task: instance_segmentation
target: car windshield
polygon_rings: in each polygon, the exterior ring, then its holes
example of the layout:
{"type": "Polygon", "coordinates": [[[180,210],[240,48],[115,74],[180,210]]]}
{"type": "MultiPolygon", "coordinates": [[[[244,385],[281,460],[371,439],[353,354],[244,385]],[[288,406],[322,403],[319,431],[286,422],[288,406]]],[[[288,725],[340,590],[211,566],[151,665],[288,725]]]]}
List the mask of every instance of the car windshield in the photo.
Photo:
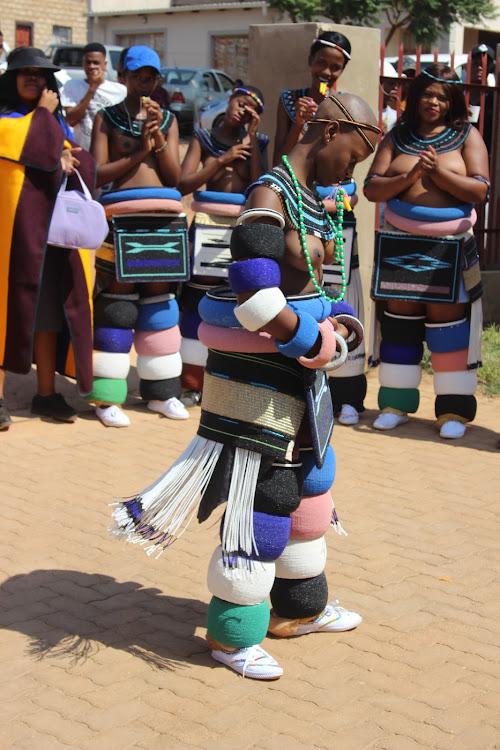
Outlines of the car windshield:
{"type": "Polygon", "coordinates": [[[111,63],[112,69],[117,70],[118,68],[118,63],[120,58],[121,52],[121,50],[110,50],[109,52],[111,63]]]}
{"type": "Polygon", "coordinates": [[[57,51],[54,57],[54,64],[63,67],[81,67],[83,59],[83,47],[79,48],[72,47],[67,49],[62,48],[57,51]]]}
{"type": "Polygon", "coordinates": [[[164,84],[177,85],[187,85],[193,78],[197,70],[177,68],[162,68],[161,73],[164,79],[164,84]]]}

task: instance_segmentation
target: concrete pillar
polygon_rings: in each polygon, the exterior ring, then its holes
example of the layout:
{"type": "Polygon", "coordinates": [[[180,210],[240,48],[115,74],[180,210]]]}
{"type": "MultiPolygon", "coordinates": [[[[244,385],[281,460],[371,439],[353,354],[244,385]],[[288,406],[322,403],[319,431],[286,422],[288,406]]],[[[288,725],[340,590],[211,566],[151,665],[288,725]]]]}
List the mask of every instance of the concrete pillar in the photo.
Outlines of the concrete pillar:
{"type": "MultiPolygon", "coordinates": [[[[261,121],[261,131],[271,136],[270,155],[273,150],[277,107],[280,93],[283,89],[304,87],[310,85],[311,77],[308,62],[310,46],[322,31],[333,30],[343,33],[350,41],[352,48],[352,56],[337,85],[338,91],[353,93],[365,99],[376,115],[378,111],[380,31],[376,29],[321,23],[284,23],[280,24],[250,26],[249,41],[249,72],[248,83],[258,86],[263,92],[265,99],[265,111],[261,121]]],[[[362,191],[363,182],[372,160],[370,158],[355,168],[354,174],[358,187],[359,201],[355,211],[357,219],[360,267],[365,299],[365,318],[368,329],[370,303],[369,296],[374,240],[375,206],[364,198],[362,191]]]]}

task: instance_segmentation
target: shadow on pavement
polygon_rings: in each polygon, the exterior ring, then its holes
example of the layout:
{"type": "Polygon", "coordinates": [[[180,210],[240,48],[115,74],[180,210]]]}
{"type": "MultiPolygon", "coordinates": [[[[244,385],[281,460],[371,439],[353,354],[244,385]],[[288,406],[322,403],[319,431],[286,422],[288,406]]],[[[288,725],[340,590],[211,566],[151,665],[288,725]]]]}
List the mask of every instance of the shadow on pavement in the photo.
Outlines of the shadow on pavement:
{"type": "Polygon", "coordinates": [[[72,667],[90,658],[104,646],[122,650],[145,661],[153,668],[175,670],[185,663],[210,665],[210,653],[204,638],[195,635],[196,628],[205,628],[207,605],[197,600],[164,595],[157,588],[145,588],[137,581],[119,582],[110,576],[70,570],[38,570],[9,578],[0,586],[0,627],[23,633],[30,638],[29,652],[35,659],[52,658],[70,658],[72,667]]]}
{"type": "Polygon", "coordinates": [[[333,440],[338,439],[340,431],[347,429],[366,433],[370,432],[391,439],[399,439],[421,441],[438,444],[452,448],[465,448],[497,453],[500,434],[496,431],[490,429],[473,422],[467,426],[466,432],[463,438],[452,440],[447,440],[440,437],[434,425],[433,421],[410,415],[408,422],[392,430],[386,431],[375,430],[372,426],[379,413],[379,410],[367,409],[360,415],[360,422],[355,426],[346,427],[336,423],[333,440]]]}

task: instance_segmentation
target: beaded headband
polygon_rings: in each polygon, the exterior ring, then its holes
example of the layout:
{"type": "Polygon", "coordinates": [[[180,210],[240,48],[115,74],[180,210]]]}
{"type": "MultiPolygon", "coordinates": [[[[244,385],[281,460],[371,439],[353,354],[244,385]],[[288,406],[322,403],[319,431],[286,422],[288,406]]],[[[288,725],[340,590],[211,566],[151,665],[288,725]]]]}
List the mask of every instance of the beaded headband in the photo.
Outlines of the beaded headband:
{"type": "Polygon", "coordinates": [[[241,87],[237,87],[233,89],[233,95],[239,92],[243,93],[249,96],[256,102],[260,109],[259,115],[264,111],[264,105],[261,99],[253,92],[245,88],[241,87]]]}
{"type": "Polygon", "coordinates": [[[317,38],[315,38],[313,43],[319,43],[323,45],[329,46],[338,50],[345,56],[347,60],[350,60],[351,58],[350,54],[344,49],[340,46],[332,42],[323,39],[317,38]]]}
{"type": "Polygon", "coordinates": [[[427,76],[435,81],[440,83],[443,84],[461,84],[461,80],[448,80],[441,78],[435,76],[431,74],[426,70],[423,70],[422,73],[423,73],[427,76]]]}

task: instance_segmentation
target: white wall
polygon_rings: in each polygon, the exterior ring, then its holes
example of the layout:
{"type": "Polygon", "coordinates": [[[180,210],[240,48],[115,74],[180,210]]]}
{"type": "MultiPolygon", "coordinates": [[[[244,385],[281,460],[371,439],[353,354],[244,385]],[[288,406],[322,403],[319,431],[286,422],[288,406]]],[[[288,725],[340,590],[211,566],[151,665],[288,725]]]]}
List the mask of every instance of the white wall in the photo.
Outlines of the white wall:
{"type": "Polygon", "coordinates": [[[262,9],[241,10],[240,9],[222,11],[213,11],[173,13],[153,13],[146,11],[147,23],[142,23],[142,15],[134,15],[103,17],[94,20],[92,36],[93,40],[108,44],[116,44],[116,35],[122,33],[141,33],[166,31],[166,48],[165,65],[206,67],[211,65],[211,38],[213,34],[236,33],[248,33],[249,25],[272,23],[271,13],[264,14],[262,9]]]}

